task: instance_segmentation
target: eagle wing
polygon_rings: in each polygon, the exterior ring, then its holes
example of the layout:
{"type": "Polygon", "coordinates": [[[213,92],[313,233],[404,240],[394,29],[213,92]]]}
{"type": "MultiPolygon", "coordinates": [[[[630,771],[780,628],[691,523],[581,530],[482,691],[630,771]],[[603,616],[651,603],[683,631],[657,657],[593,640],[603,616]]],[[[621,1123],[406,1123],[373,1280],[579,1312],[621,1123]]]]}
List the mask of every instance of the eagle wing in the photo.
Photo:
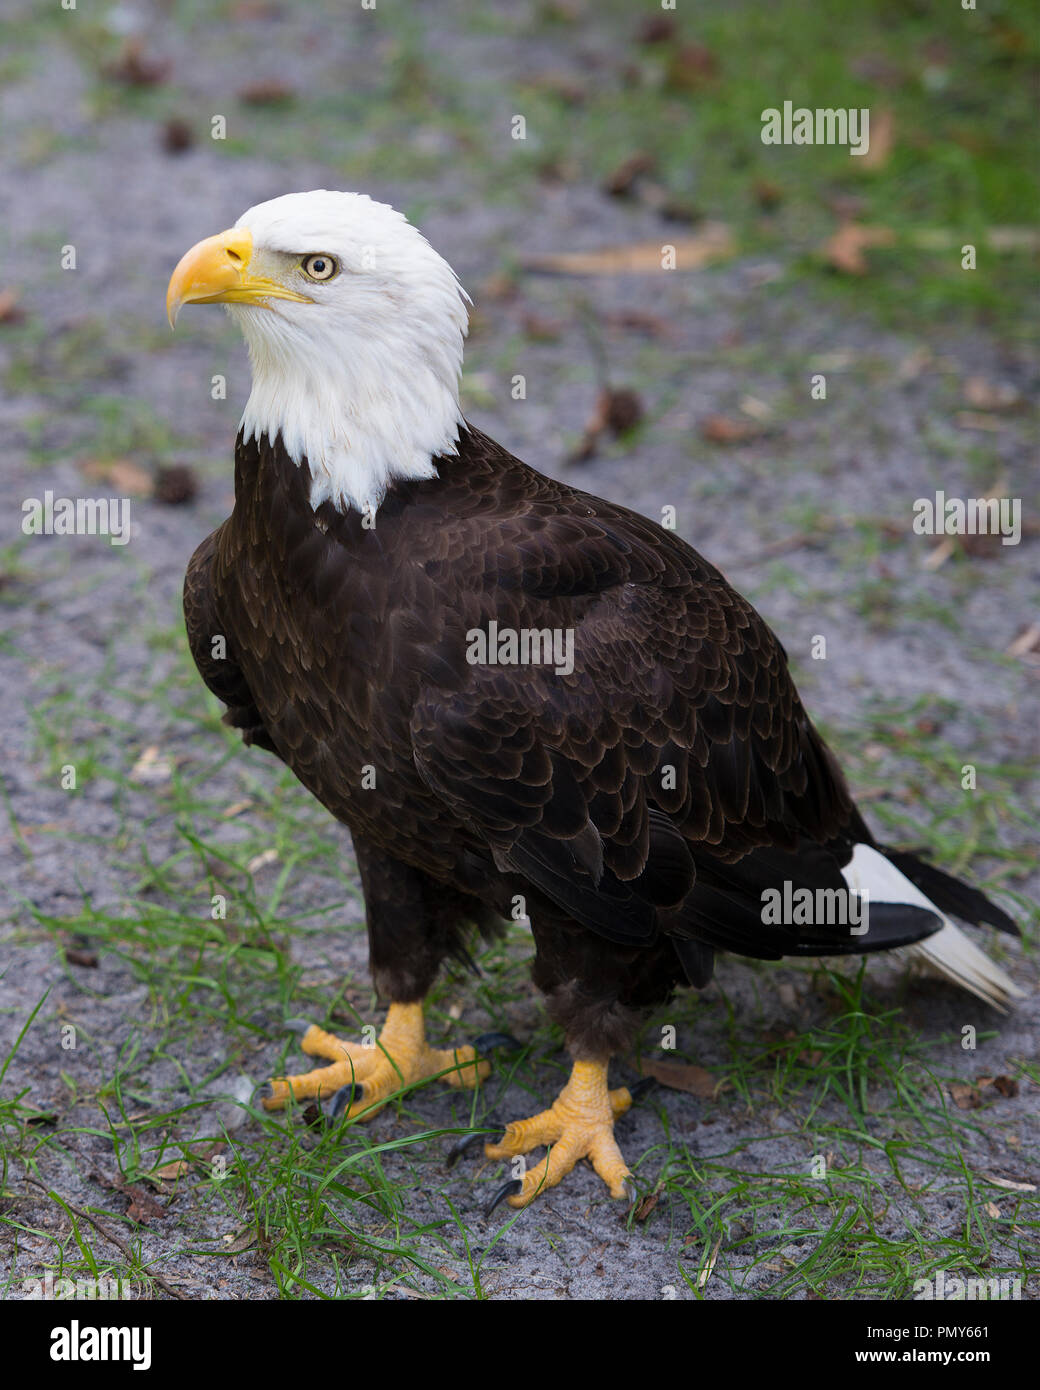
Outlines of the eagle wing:
{"type": "MultiPolygon", "coordinates": [[[[847,927],[764,925],[761,892],[788,879],[794,887],[848,889],[840,870],[858,841],[872,842],[832,756],[802,708],[780,643],[752,607],[714,569],[678,537],[625,510],[576,493],[572,513],[514,518],[496,534],[485,555],[485,625],[494,619],[499,629],[549,629],[573,637],[573,672],[546,665],[473,664],[461,686],[426,685],[411,718],[414,759],[426,783],[488,843],[497,866],[534,884],[575,920],[618,944],[650,943],[659,931],[755,957],[867,948],[862,941],[850,947],[847,927]]],[[[935,929],[935,916],[922,912],[893,926],[903,941],[935,929]]],[[[900,944],[872,914],[870,950],[900,944]]]]}
{"type": "Polygon", "coordinates": [[[204,683],[227,707],[222,722],[241,730],[244,742],[277,753],[277,749],[264,725],[254,698],[233,652],[233,640],[220,613],[213,580],[214,562],[226,523],[201,543],[192,556],[186,573],[183,591],[183,607],[189,647],[204,683]]]}

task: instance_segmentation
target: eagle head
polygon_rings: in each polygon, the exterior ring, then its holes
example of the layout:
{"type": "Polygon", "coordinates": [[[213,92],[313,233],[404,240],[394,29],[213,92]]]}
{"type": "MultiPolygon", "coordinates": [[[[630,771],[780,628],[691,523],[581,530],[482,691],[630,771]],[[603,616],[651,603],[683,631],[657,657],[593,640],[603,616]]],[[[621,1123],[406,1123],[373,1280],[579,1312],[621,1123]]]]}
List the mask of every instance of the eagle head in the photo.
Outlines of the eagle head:
{"type": "Polygon", "coordinates": [[[252,207],[230,229],[197,243],[177,264],[167,290],[167,314],[172,327],[185,303],[224,303],[246,337],[254,378],[241,424],[245,437],[277,440],[296,464],[310,469],[312,506],[328,501],[340,509],[376,507],[395,480],[436,477],[435,457],[454,453],[462,420],[458,395],[469,300],[452,269],[402,213],[363,194],[320,190],[286,195],[252,207]]]}

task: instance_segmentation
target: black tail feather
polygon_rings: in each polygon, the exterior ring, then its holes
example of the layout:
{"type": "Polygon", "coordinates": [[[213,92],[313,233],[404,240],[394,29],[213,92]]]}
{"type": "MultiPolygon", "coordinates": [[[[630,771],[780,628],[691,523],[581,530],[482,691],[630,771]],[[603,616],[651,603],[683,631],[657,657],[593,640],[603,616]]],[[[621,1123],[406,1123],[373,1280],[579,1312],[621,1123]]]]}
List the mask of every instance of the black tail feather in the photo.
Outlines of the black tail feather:
{"type": "Polygon", "coordinates": [[[802,936],[796,943],[785,947],[785,955],[807,957],[838,955],[855,955],[886,951],[913,944],[939,931],[943,924],[938,914],[926,908],[914,905],[874,902],[869,905],[869,932],[861,936],[839,935],[833,930],[802,936]]]}
{"type": "Polygon", "coordinates": [[[988,899],[981,891],[962,882],[909,851],[901,851],[878,845],[885,857],[928,897],[941,910],[976,925],[986,924],[1010,935],[1020,936],[1019,928],[1010,916],[988,899]]]}

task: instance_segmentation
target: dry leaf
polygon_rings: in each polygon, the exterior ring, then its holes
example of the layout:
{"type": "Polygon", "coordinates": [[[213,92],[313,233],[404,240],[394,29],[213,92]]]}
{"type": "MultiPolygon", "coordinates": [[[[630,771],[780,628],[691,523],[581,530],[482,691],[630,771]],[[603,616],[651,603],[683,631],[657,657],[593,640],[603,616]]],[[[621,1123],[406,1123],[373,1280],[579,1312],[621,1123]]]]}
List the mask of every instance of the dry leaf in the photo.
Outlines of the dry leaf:
{"type": "Polygon", "coordinates": [[[984,1209],[991,1218],[998,1219],[1001,1215],[1000,1210],[996,1203],[989,1201],[984,1204],[984,1209]]]}
{"type": "Polygon", "coordinates": [[[182,1158],[166,1164],[155,1170],[151,1177],[167,1181],[177,1179],[191,1170],[192,1164],[187,1160],[182,1158]]]}
{"type": "Polygon", "coordinates": [[[758,178],[753,182],[752,190],[757,203],[763,211],[770,211],[779,205],[783,200],[785,192],[783,185],[775,181],[763,178],[758,178]]]}
{"type": "Polygon", "coordinates": [[[174,1160],[156,1169],[148,1176],[148,1180],[153,1182],[157,1180],[170,1181],[189,1173],[197,1164],[207,1162],[222,1151],[225,1147],[222,1140],[216,1140],[196,1150],[192,1157],[174,1160]]]}
{"type": "Polygon", "coordinates": [[[1000,1095],[1007,1098],[1016,1097],[1019,1093],[1019,1083],[1016,1079],[1008,1075],[999,1075],[993,1079],[993,1085],[1000,1095]]]}
{"type": "Polygon", "coordinates": [[[631,194],[635,183],[639,177],[652,171],[656,166],[656,158],[643,150],[632,155],[622,162],[605,181],[603,187],[605,192],[611,196],[622,197],[631,194]]]}
{"type": "Polygon", "coordinates": [[[963,395],[967,404],[977,410],[1005,410],[1013,408],[1019,404],[1021,399],[1018,391],[1008,383],[994,382],[980,376],[973,376],[966,379],[963,385],[963,395]]]}
{"type": "Polygon", "coordinates": [[[105,482],[125,496],[145,498],[152,496],[154,484],[150,473],[132,460],[124,458],[106,460],[90,459],[80,461],[79,467],[84,476],[93,481],[105,482]]]}
{"type": "Polygon", "coordinates": [[[887,164],[894,145],[895,131],[895,120],[893,111],[889,108],[883,108],[870,114],[869,143],[867,152],[856,160],[857,167],[861,170],[879,170],[887,164]]]}
{"type": "Polygon", "coordinates": [[[71,947],[66,947],[64,951],[65,960],[70,964],[86,968],[98,968],[98,956],[94,952],[71,947]]]}
{"type": "Polygon", "coordinates": [[[240,1229],[237,1233],[222,1236],[225,1246],[225,1253],[231,1255],[241,1253],[257,1243],[257,1232],[255,1227],[248,1226],[240,1229]]]}
{"type": "Polygon", "coordinates": [[[294,90],[280,79],[262,79],[245,86],[238,91],[238,99],[245,104],[257,106],[270,105],[285,105],[294,98],[294,90]]]}
{"type": "Polygon", "coordinates": [[[193,501],[198,491],[198,482],[194,471],[189,465],[163,465],[158,468],[155,479],[154,494],[157,501],[170,505],[180,505],[193,501]]]}
{"type": "Polygon", "coordinates": [[[140,1187],[126,1182],[120,1178],[110,1178],[95,1170],[90,1173],[91,1179],[99,1185],[111,1191],[120,1192],[129,1198],[129,1205],[126,1213],[130,1220],[144,1224],[153,1219],[160,1219],[166,1216],[165,1208],[140,1187]]]}
{"type": "Polygon", "coordinates": [[[1024,1192],[1037,1192],[1037,1186],[1033,1183],[1004,1178],[984,1172],[979,1175],[993,1185],[1006,1190],[1024,1192]]]}
{"type": "Polygon", "coordinates": [[[779,1002],[786,1010],[793,1012],[798,1007],[798,998],[792,984],[788,981],[780,980],[776,987],[776,995],[779,1002]]]}
{"type": "Polygon", "coordinates": [[[633,1219],[638,1222],[642,1222],[646,1220],[658,1204],[660,1199],[660,1194],[656,1191],[649,1194],[638,1203],[633,1213],[633,1219]]]}
{"type": "Polygon", "coordinates": [[[932,353],[925,347],[918,347],[900,362],[897,372],[898,381],[909,382],[916,380],[932,360],[932,353]]]}
{"type": "Polygon", "coordinates": [[[581,178],[583,170],[580,164],[576,159],[572,159],[561,156],[547,156],[538,164],[538,174],[540,179],[547,184],[567,184],[575,182],[581,178]]]}
{"type": "Polygon", "coordinates": [[[989,33],[994,44],[1003,57],[1019,58],[1029,52],[1032,41],[1028,32],[1000,17],[994,17],[990,22],[989,33]]]}
{"type": "Polygon", "coordinates": [[[722,1240],[720,1235],[711,1250],[708,1261],[705,1267],[698,1276],[698,1288],[703,1288],[707,1282],[714,1270],[722,1240]]]}
{"type": "Polygon", "coordinates": [[[721,415],[709,415],[700,422],[700,432],[703,438],[709,442],[725,444],[740,443],[759,437],[762,431],[759,425],[743,421],[737,421],[721,415]]]}
{"type": "Polygon", "coordinates": [[[527,257],[522,262],[524,268],[533,272],[582,275],[647,274],[662,271],[665,248],[674,248],[675,268],[681,272],[698,269],[711,262],[735,255],[736,247],[731,231],[724,223],[706,222],[697,234],[677,238],[669,242],[642,242],[584,252],[549,253],[527,257]]]}
{"type": "Polygon", "coordinates": [[[279,857],[278,851],[271,847],[252,858],[246,866],[247,870],[250,874],[254,874],[268,865],[277,862],[279,857]]]}
{"type": "MultiPolygon", "coordinates": [[[[923,567],[931,572],[941,567],[959,548],[966,554],[974,556],[991,557],[1002,552],[1002,538],[999,534],[987,532],[980,534],[935,535],[931,539],[933,545],[924,558],[923,567]]],[[[985,500],[999,500],[1007,496],[1007,483],[1005,478],[997,478],[987,491],[985,500]]]]}
{"type": "Polygon", "coordinates": [[[636,34],[637,42],[647,45],[668,42],[677,36],[678,30],[677,21],[674,15],[659,14],[649,16],[641,22],[636,34]]]}
{"type": "Polygon", "coordinates": [[[1032,657],[1040,657],[1040,624],[1033,623],[1022,630],[1007,648],[1005,654],[1027,660],[1033,665],[1032,657]]]}
{"type": "Polygon", "coordinates": [[[717,74],[718,64],[714,54],[704,45],[694,42],[684,44],[673,52],[668,61],[665,78],[666,86],[674,90],[686,92],[698,91],[711,82],[717,74]]]}
{"type": "Polygon", "coordinates": [[[1040,232],[1030,227],[997,227],[988,229],[987,242],[990,249],[1000,252],[1024,251],[1032,253],[1040,250],[1040,232]]]}
{"type": "Polygon", "coordinates": [[[524,311],[521,315],[521,325],[526,336],[533,341],[546,342],[558,341],[563,334],[564,328],[562,321],[547,318],[532,311],[524,311]]]}
{"type": "Polygon", "coordinates": [[[144,40],[139,36],[131,36],[126,39],[119,58],[105,69],[109,76],[130,86],[145,87],[155,85],[164,81],[170,70],[171,65],[168,60],[157,60],[146,58],[144,50],[144,40]]]}
{"type": "Polygon", "coordinates": [[[957,411],[954,416],[954,422],[959,429],[997,432],[1004,428],[1004,422],[990,415],[967,411],[957,411]]]}
{"type": "Polygon", "coordinates": [[[605,387],[599,392],[594,412],[587,425],[581,442],[569,457],[568,462],[583,462],[594,456],[600,438],[607,431],[619,437],[642,421],[644,412],[641,400],[637,392],[629,388],[615,388],[605,387]]]}
{"type": "Polygon", "coordinates": [[[162,129],[161,144],[164,151],[170,154],[181,154],[194,144],[194,135],[190,124],[185,120],[178,117],[172,117],[166,121],[162,129]]]}
{"type": "Polygon", "coordinates": [[[481,285],[478,298],[496,302],[508,302],[516,299],[519,293],[519,288],[515,278],[511,275],[500,271],[488,277],[481,285]]]}
{"type": "Polygon", "coordinates": [[[610,329],[640,332],[650,337],[668,341],[675,340],[675,330],[669,322],[660,316],[644,311],[631,309],[608,312],[603,319],[605,326],[610,329]]]}
{"type": "Polygon", "coordinates": [[[228,806],[221,814],[221,818],[228,819],[235,817],[251,807],[253,803],[250,799],[246,798],[235,802],[228,806]]]}
{"type": "Polygon", "coordinates": [[[953,554],[956,548],[954,537],[941,537],[933,538],[936,542],[928,552],[923,561],[923,568],[930,571],[934,571],[941,567],[953,554]]]}
{"type": "Polygon", "coordinates": [[[173,766],[171,759],[161,755],[157,744],[146,748],[139,756],[129,774],[129,781],[141,784],[149,784],[167,781],[171,777],[173,766]]]}
{"type": "Polygon", "coordinates": [[[600,393],[597,405],[597,415],[603,419],[606,428],[616,435],[620,435],[635,427],[643,419],[644,411],[640,396],[634,389],[622,388],[604,388],[600,393]]]}
{"type": "Polygon", "coordinates": [[[952,1083],[949,1088],[951,1096],[958,1108],[963,1110],[980,1108],[982,1102],[982,1097],[977,1087],[971,1084],[963,1083],[952,1083]]]}
{"type": "Polygon", "coordinates": [[[126,1214],[130,1220],[144,1224],[156,1219],[163,1219],[166,1214],[165,1208],[142,1188],[136,1185],[127,1185],[119,1184],[119,1189],[131,1199],[126,1214]]]}
{"type": "Polygon", "coordinates": [[[751,395],[745,395],[740,399],[739,406],[743,413],[760,422],[764,422],[770,419],[773,414],[772,407],[767,403],[751,395]]]}
{"type": "Polygon", "coordinates": [[[18,306],[18,294],[13,288],[6,288],[0,292],[0,323],[16,325],[24,321],[26,312],[18,306]]]}
{"type": "Polygon", "coordinates": [[[867,248],[891,245],[895,240],[895,233],[890,229],[883,226],[861,224],[851,221],[843,223],[821,248],[821,254],[830,265],[845,274],[864,275],[868,273],[869,266],[863,253],[867,248]]]}
{"type": "Polygon", "coordinates": [[[641,1075],[650,1076],[666,1087],[679,1090],[704,1099],[712,1099],[730,1084],[724,1080],[718,1081],[704,1068],[698,1065],[664,1061],[644,1061],[640,1066],[641,1075]]]}

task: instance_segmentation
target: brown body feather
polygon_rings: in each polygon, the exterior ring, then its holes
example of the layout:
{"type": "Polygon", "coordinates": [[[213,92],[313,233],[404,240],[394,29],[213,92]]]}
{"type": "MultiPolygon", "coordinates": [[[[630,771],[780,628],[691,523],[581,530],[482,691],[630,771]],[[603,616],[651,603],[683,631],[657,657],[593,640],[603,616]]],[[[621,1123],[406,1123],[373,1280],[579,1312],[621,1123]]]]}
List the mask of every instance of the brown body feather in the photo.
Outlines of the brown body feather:
{"type": "Polygon", "coordinates": [[[641,1016],[683,982],[707,983],[716,947],[765,958],[883,948],[928,935],[939,919],[915,908],[851,941],[847,930],[763,925],[761,889],[780,884],[844,888],[840,871],[856,841],[872,842],[832,757],[804,712],[778,641],[752,607],[682,539],[637,515],[538,474],[475,430],[467,429],[456,456],[437,460],[439,478],[393,487],[368,528],[359,513],[309,505],[309,470],[290,461],[278,441],[237,442],[234,514],[195,552],[185,582],[188,637],[200,672],[246,740],[275,752],[354,837],[366,900],[373,975],[380,992],[399,1002],[422,998],[446,955],[463,955],[467,924],[489,931],[520,895],[530,916],[537,952],[533,976],[577,1053],[602,1057],[626,1044],[641,1016]],[[573,631],[575,669],[567,676],[548,665],[484,665],[467,662],[468,633],[503,628],[573,631]],[[217,635],[226,639],[226,658],[212,655],[217,635]]]}

